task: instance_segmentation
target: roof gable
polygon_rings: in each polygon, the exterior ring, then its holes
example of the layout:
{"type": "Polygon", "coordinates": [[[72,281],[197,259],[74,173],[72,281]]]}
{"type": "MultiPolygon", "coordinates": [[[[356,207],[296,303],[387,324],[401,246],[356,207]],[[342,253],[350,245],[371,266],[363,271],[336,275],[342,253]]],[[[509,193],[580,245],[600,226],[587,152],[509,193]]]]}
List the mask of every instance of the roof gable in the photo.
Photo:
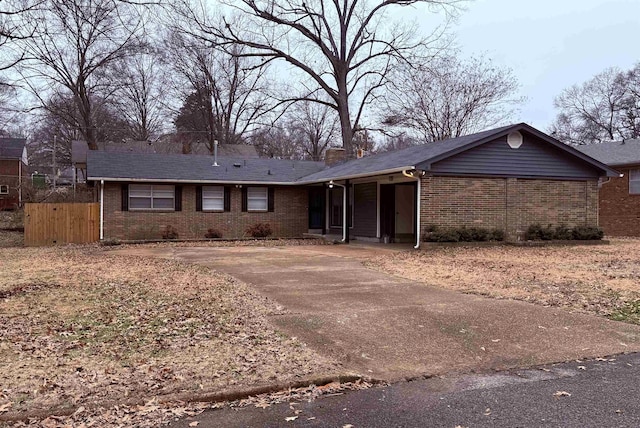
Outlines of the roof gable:
{"type": "Polygon", "coordinates": [[[26,139],[22,138],[0,138],[0,158],[7,159],[21,159],[23,155],[26,143],[26,139]]]}

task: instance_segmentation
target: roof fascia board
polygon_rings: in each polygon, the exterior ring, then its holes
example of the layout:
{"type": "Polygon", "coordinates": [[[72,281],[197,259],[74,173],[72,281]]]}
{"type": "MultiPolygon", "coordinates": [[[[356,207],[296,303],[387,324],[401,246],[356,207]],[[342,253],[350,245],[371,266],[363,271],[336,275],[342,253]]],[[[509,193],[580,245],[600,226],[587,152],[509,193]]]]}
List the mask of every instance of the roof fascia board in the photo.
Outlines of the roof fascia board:
{"type": "Polygon", "coordinates": [[[403,172],[401,171],[415,169],[417,167],[410,165],[408,166],[401,167],[378,171],[359,174],[355,174],[340,176],[338,175],[321,179],[315,180],[301,180],[295,183],[298,184],[311,184],[324,183],[333,180],[344,180],[351,179],[372,177],[380,175],[384,175],[403,172]]]}
{"type": "Polygon", "coordinates": [[[231,184],[254,185],[281,185],[285,186],[298,185],[298,182],[278,182],[252,181],[208,180],[192,180],[170,179],[124,178],[102,177],[88,177],[87,180],[92,181],[119,182],[135,182],[158,183],[174,183],[197,184],[231,184]]]}

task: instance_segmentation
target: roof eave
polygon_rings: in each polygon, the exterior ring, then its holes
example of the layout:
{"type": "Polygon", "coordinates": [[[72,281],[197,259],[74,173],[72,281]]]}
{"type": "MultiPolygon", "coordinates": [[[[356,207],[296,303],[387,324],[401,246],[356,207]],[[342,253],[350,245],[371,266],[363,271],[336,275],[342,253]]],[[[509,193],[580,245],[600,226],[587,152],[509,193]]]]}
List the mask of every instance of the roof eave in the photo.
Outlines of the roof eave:
{"type": "Polygon", "coordinates": [[[142,178],[109,177],[97,177],[89,176],[86,181],[124,182],[155,183],[173,183],[196,184],[227,184],[250,185],[279,185],[288,186],[301,184],[297,182],[286,182],[264,181],[257,181],[221,180],[197,180],[175,179],[164,179],[142,178]]]}
{"type": "Polygon", "coordinates": [[[340,176],[340,175],[333,176],[320,179],[310,180],[301,180],[295,183],[298,184],[313,184],[324,183],[333,180],[345,180],[370,177],[381,175],[384,175],[398,173],[407,170],[417,169],[412,165],[405,166],[372,172],[363,173],[359,174],[353,174],[340,176]]]}

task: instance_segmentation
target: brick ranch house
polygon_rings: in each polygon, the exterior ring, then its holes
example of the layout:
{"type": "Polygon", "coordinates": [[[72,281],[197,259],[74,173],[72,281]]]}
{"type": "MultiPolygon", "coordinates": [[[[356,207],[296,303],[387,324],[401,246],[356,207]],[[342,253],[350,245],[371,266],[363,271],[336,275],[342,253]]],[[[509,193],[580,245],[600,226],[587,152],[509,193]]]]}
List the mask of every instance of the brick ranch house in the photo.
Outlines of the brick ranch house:
{"type": "Polygon", "coordinates": [[[598,184],[601,177],[619,177],[618,172],[526,124],[516,124],[471,135],[333,164],[344,152],[337,148],[327,153],[328,166],[320,162],[224,157],[215,158],[201,156],[89,152],[87,159],[88,180],[97,183],[101,212],[101,239],[158,239],[166,225],[174,227],[182,238],[203,238],[208,228],[219,229],[225,238],[242,237],[247,227],[259,222],[270,223],[277,237],[300,237],[307,233],[338,235],[347,243],[350,239],[380,240],[386,237],[392,242],[414,242],[419,245],[421,233],[427,225],[459,227],[463,225],[503,229],[510,240],[518,240],[531,223],[597,226],[598,222],[598,184]]]}
{"type": "Polygon", "coordinates": [[[21,184],[28,175],[28,164],[26,148],[26,139],[20,138],[0,138],[0,210],[13,210],[22,205],[22,188],[21,184]]]}
{"type": "Polygon", "coordinates": [[[578,147],[578,150],[606,164],[622,173],[622,177],[613,177],[601,187],[599,195],[600,217],[600,224],[607,235],[618,236],[640,236],[640,139],[619,142],[610,142],[578,147]]]}

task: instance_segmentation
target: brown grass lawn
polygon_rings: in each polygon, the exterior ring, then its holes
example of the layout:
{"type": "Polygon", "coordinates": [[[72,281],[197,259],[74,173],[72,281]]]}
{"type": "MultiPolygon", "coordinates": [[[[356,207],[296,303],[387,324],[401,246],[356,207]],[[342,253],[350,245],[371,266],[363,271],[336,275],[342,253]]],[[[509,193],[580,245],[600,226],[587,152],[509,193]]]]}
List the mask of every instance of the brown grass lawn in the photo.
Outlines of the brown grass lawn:
{"type": "Polygon", "coordinates": [[[180,392],[195,392],[329,374],[337,371],[336,366],[313,352],[295,339],[281,335],[267,322],[266,315],[282,310],[255,293],[244,284],[203,267],[171,261],[115,256],[97,246],[70,246],[55,248],[0,248],[0,413],[45,409],[57,406],[90,406],[107,401],[180,392]]]}
{"type": "Polygon", "coordinates": [[[593,313],[628,322],[640,323],[640,239],[616,239],[610,245],[584,246],[517,247],[509,246],[481,247],[451,247],[429,248],[420,251],[398,253],[377,257],[367,262],[368,266],[403,277],[435,286],[502,299],[516,299],[543,305],[561,307],[593,313]]]}

